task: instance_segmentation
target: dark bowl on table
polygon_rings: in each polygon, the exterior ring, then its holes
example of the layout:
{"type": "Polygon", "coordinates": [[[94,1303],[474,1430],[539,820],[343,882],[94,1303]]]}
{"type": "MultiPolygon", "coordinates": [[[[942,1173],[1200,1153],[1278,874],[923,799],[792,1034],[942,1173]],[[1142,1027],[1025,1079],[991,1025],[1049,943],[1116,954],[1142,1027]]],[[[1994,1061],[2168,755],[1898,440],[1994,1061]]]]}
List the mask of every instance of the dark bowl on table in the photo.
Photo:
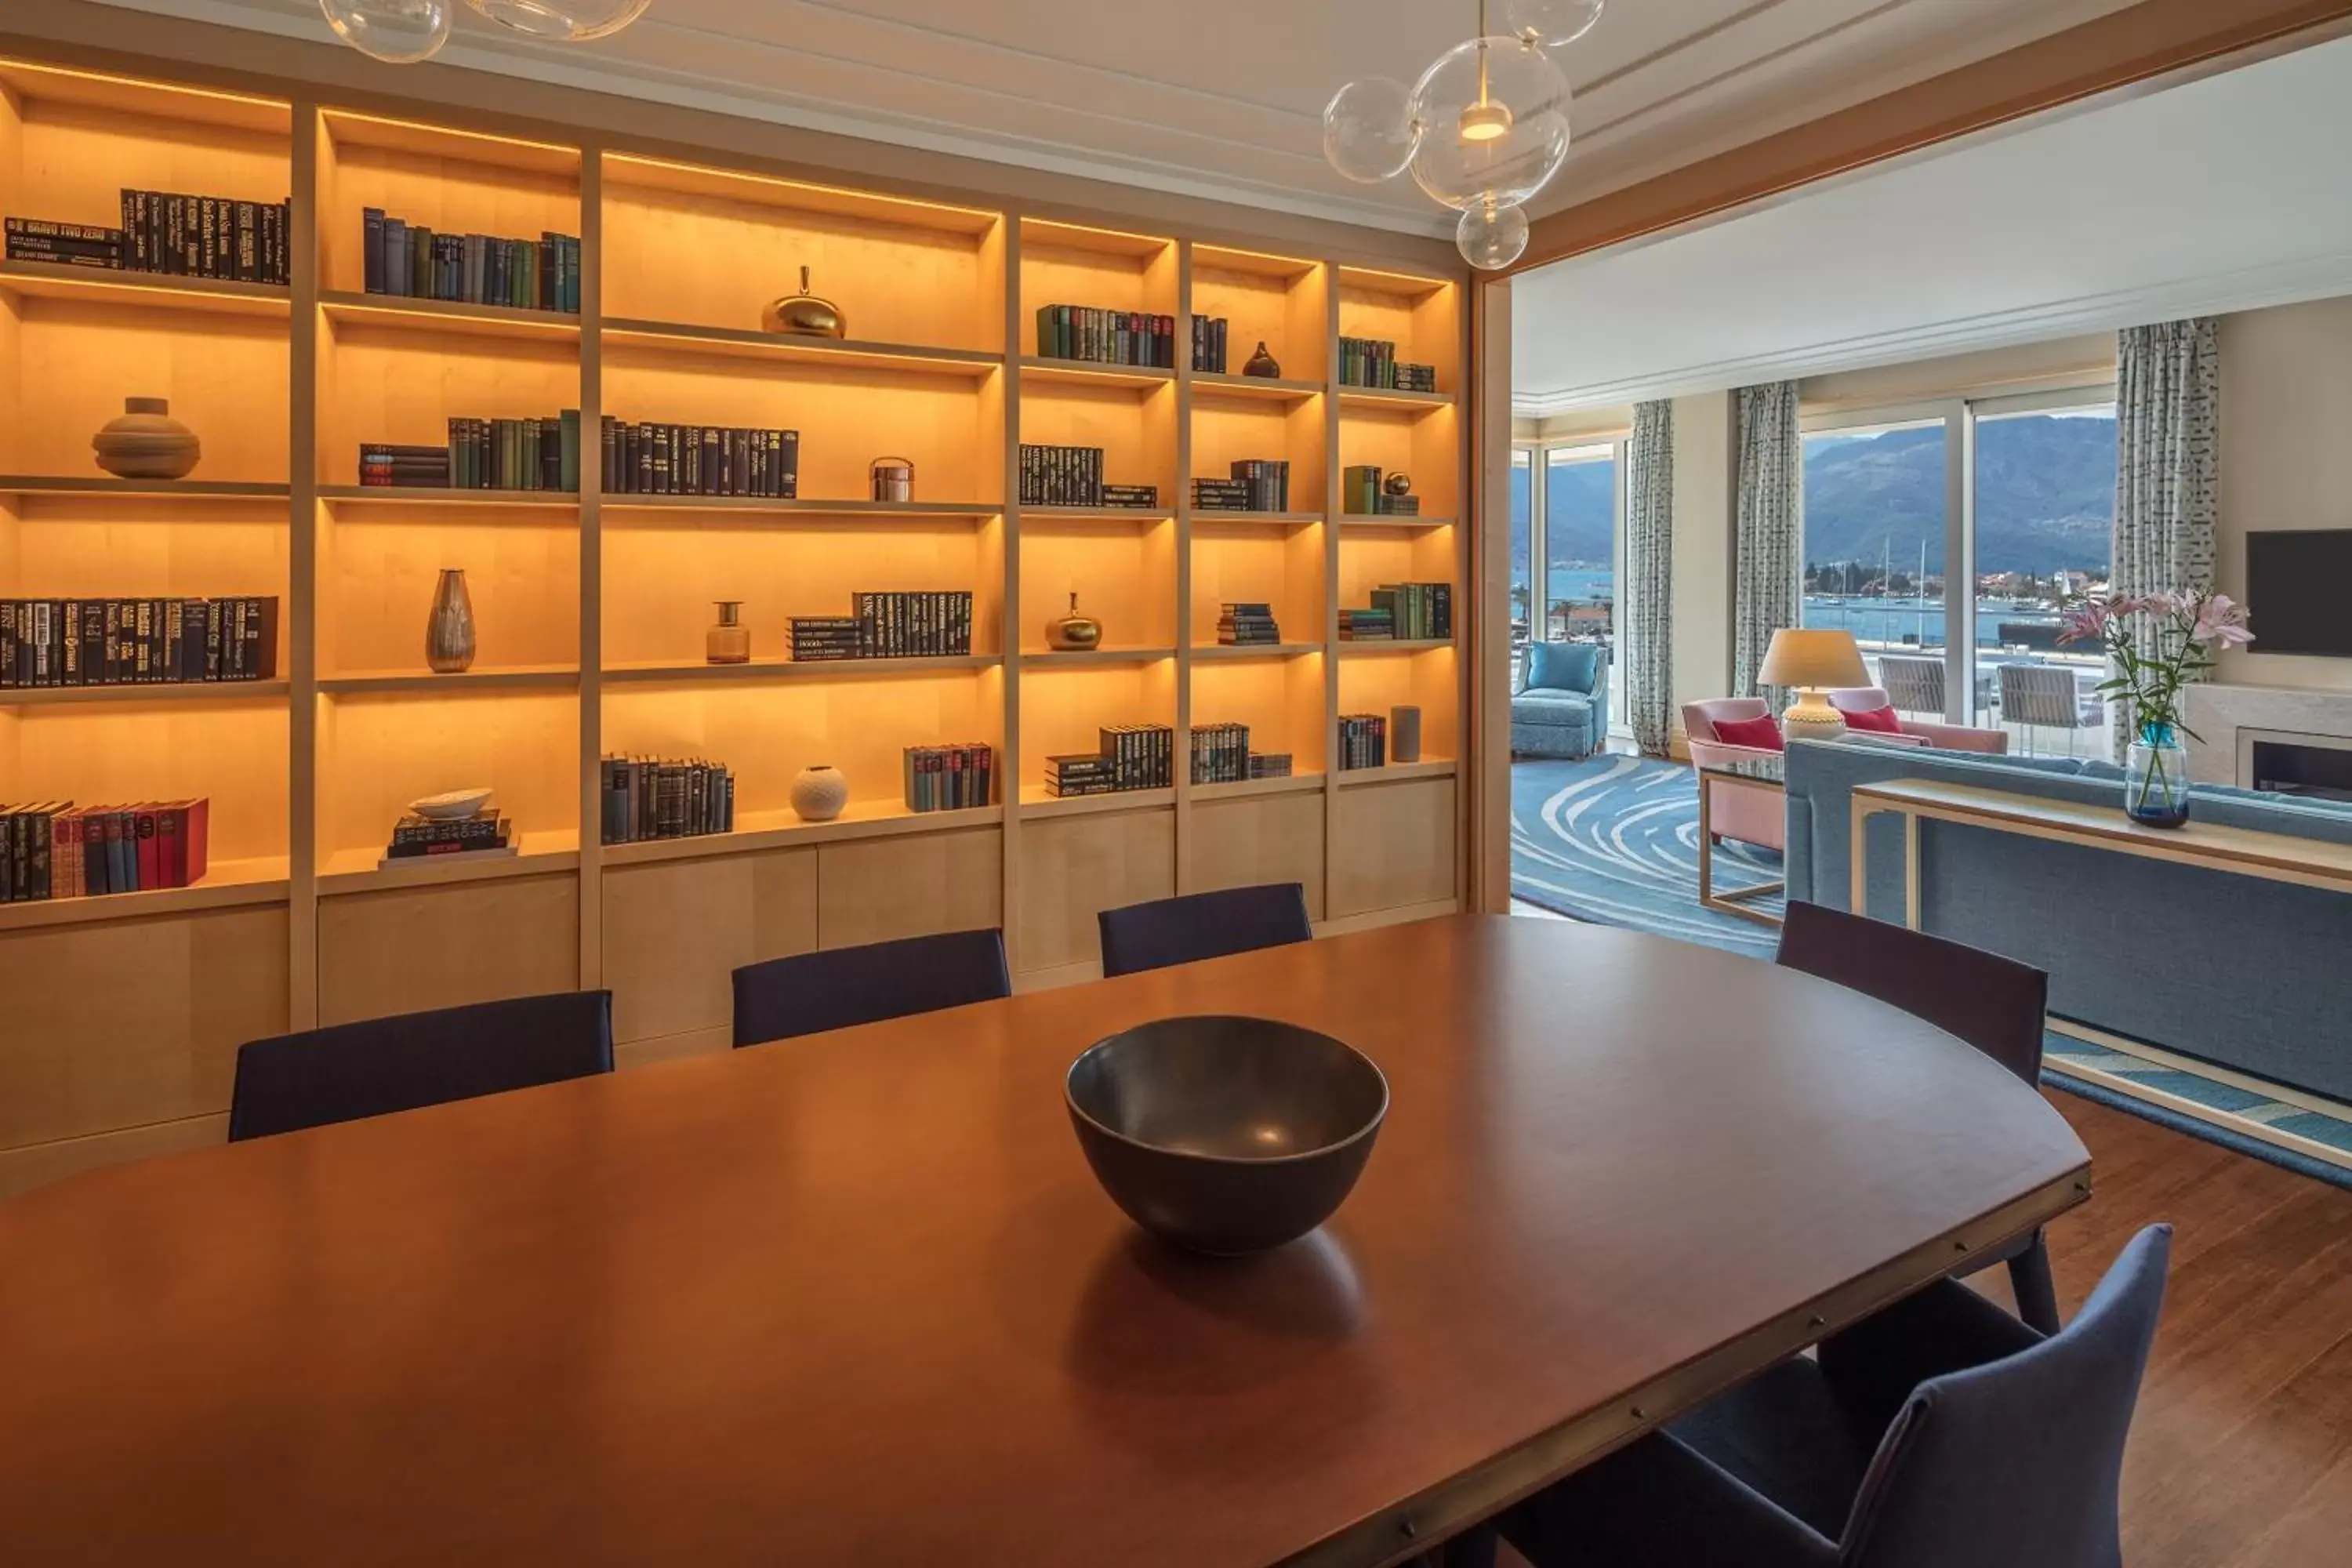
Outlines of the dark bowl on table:
{"type": "Polygon", "coordinates": [[[1154,1021],[1108,1037],[1082,1053],[1066,1076],[1066,1101],[1083,1152],[1108,1194],[1139,1226],[1178,1245],[1213,1254],[1239,1255],[1277,1247],[1311,1231],[1336,1210],[1360,1176],[1389,1106],[1387,1081],[1370,1060],[1336,1038],[1290,1024],[1242,1016],[1189,1016],[1154,1021]]]}

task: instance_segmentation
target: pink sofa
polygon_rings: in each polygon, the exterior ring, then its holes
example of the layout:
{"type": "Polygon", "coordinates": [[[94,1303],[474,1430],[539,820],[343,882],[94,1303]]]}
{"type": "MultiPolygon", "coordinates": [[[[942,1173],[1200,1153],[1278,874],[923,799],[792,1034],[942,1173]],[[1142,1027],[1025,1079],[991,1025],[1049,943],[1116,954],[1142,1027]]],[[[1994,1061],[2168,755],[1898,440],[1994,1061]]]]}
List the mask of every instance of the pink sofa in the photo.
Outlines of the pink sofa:
{"type": "MultiPolygon", "coordinates": [[[[1937,749],[1989,754],[2005,754],[2010,744],[2007,731],[1897,719],[1902,733],[1937,749]]],[[[1870,711],[1893,706],[1885,689],[1871,687],[1833,690],[1827,693],[1828,701],[1842,712],[1870,711]]],[[[1890,740],[1895,737],[1882,735],[1878,738],[1890,740]]]]}
{"type": "MultiPolygon", "coordinates": [[[[1710,784],[1709,822],[1717,838],[1730,838],[1778,851],[1785,847],[1785,805],[1779,793],[1717,782],[1710,784]]],[[[1680,710],[1693,764],[1701,767],[1754,759],[1777,759],[1780,752],[1730,744],[1717,738],[1716,723],[1770,717],[1769,706],[1761,699],[1716,699],[1684,703],[1680,710]]]]}

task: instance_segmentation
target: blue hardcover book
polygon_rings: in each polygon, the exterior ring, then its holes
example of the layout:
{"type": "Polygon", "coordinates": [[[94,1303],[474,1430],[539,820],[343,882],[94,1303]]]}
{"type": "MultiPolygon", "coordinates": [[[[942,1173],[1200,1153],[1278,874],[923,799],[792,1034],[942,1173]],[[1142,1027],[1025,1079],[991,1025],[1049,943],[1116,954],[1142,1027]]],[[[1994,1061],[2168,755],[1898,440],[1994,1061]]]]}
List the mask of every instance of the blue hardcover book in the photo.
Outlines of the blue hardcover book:
{"type": "Polygon", "coordinates": [[[381,208],[363,208],[363,250],[364,289],[367,293],[379,294],[386,292],[384,262],[385,215],[381,208]]]}

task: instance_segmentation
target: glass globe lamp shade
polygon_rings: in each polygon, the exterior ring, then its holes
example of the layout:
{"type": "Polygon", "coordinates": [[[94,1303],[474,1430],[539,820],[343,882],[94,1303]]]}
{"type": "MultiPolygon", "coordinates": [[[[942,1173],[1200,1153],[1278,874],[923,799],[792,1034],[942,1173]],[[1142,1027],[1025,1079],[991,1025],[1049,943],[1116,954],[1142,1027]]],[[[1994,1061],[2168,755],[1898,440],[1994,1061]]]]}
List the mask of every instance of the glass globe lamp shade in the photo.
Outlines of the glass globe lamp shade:
{"type": "Polygon", "coordinates": [[[1346,84],[1331,98],[1323,114],[1323,146],[1328,162],[1343,176],[1360,183],[1377,183],[1402,173],[1412,158],[1417,138],[1412,112],[1412,90],[1401,82],[1386,78],[1369,78],[1346,84]]]}
{"type": "Polygon", "coordinates": [[[578,42],[607,37],[629,26],[647,9],[651,0],[467,0],[473,9],[488,19],[534,38],[557,41],[578,42]]]}
{"type": "Polygon", "coordinates": [[[1525,251],[1529,237],[1529,222],[1522,206],[1480,201],[1465,209],[1457,224],[1456,237],[1458,250],[1473,267],[1482,269],[1496,269],[1509,265],[1525,251]]]}
{"type": "Polygon", "coordinates": [[[320,10],[336,34],[353,47],[383,62],[400,64],[421,62],[438,52],[449,37],[453,0],[320,0],[320,10]]]}
{"type": "Polygon", "coordinates": [[[1507,31],[1525,41],[1556,47],[1572,43],[1592,28],[1603,12],[1605,0],[1505,0],[1503,10],[1507,31]]]}
{"type": "Polygon", "coordinates": [[[1542,49],[1515,37],[1496,36],[1465,41],[1435,60],[1412,89],[1412,117],[1419,132],[1409,166],[1416,182],[1433,200],[1460,210],[1490,198],[1501,207],[1524,202],[1556,174],[1569,150],[1570,90],[1564,77],[1542,49]]]}

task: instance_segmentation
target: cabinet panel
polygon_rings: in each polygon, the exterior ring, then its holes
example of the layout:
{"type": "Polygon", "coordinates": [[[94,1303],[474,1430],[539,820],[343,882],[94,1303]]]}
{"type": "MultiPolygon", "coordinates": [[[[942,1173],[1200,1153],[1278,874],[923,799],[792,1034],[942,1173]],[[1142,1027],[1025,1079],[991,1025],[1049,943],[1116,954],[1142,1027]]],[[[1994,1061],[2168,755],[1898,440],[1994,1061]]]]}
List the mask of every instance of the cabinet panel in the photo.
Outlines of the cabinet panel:
{"type": "Polygon", "coordinates": [[[801,848],[614,868],[603,872],[602,940],[605,984],[614,993],[615,1039],[625,1042],[729,1026],[732,1016],[731,971],[751,963],[814,950],[817,940],[817,853],[801,848]]]}
{"type": "Polygon", "coordinates": [[[817,848],[817,930],[820,947],[835,948],[939,932],[996,927],[1003,923],[1003,832],[993,826],[959,832],[826,843],[817,848]]]}
{"type": "Polygon", "coordinates": [[[578,878],[570,873],[340,895],[320,900],[319,967],[320,1024],[329,1025],[486,1001],[572,990],[579,986],[578,878]]]}
{"type": "Polygon", "coordinates": [[[1187,889],[1196,892],[1271,882],[1302,882],[1310,919],[1323,919],[1325,870],[1324,795],[1318,791],[1194,802],[1188,844],[1192,868],[1187,889]]]}
{"type": "Polygon", "coordinates": [[[1025,971],[1100,961],[1097,914],[1101,910],[1173,894],[1173,810],[1152,808],[1130,812],[1106,812],[1040,818],[1022,823],[1018,965],[1025,971]]]}
{"type": "Polygon", "coordinates": [[[1330,914],[1331,918],[1455,898],[1456,858],[1456,787],[1453,778],[1434,778],[1341,788],[1337,797],[1330,914]]]}

